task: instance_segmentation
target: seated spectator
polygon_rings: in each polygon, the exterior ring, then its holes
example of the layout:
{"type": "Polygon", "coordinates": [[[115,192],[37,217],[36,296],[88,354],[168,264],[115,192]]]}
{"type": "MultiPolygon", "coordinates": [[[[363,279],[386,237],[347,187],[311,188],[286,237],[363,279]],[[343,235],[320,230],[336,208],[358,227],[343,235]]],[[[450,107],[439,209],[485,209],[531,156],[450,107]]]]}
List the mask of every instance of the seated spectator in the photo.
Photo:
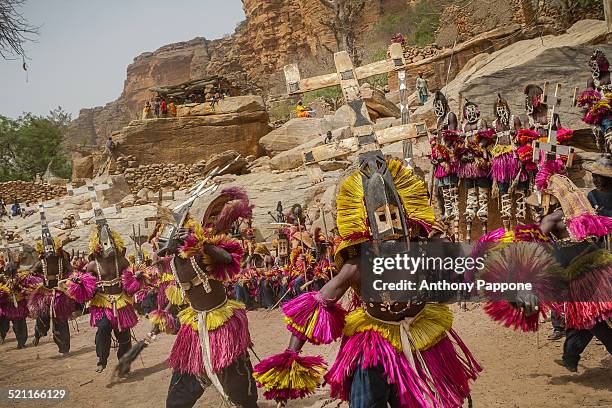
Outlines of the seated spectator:
{"type": "Polygon", "coordinates": [[[332,137],[333,139],[332,133],[331,131],[327,131],[324,143],[327,144],[332,142],[332,137]]]}
{"type": "Polygon", "coordinates": [[[20,205],[16,200],[13,205],[11,207],[11,216],[13,217],[20,216],[21,214],[21,209],[20,205]]]}
{"type": "Polygon", "coordinates": [[[298,118],[307,118],[314,117],[314,113],[316,112],[312,109],[308,107],[303,104],[302,100],[299,100],[297,105],[296,108],[296,114],[298,118]]]}

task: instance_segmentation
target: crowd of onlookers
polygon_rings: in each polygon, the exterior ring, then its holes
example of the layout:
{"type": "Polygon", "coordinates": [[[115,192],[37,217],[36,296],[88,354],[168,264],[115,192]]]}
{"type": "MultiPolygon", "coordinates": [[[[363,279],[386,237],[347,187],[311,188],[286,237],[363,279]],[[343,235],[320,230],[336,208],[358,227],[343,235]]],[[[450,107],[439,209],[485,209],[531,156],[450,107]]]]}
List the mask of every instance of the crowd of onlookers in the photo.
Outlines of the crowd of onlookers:
{"type": "MultiPolygon", "coordinates": [[[[143,110],[142,119],[162,118],[171,117],[176,117],[177,113],[177,101],[173,98],[167,98],[162,95],[158,95],[150,101],[146,101],[143,110]]],[[[207,100],[204,93],[192,93],[186,97],[183,103],[204,103],[209,102],[212,109],[217,103],[228,95],[220,89],[215,89],[212,94],[211,98],[207,100]]]]}
{"type": "Polygon", "coordinates": [[[36,210],[31,209],[29,203],[26,203],[25,207],[22,207],[20,203],[13,199],[14,203],[10,207],[10,213],[7,209],[7,205],[3,199],[0,199],[0,220],[5,217],[9,218],[16,217],[20,217],[24,218],[28,216],[33,214],[36,210]]]}
{"type": "Polygon", "coordinates": [[[165,117],[176,117],[177,112],[176,104],[172,98],[168,103],[164,97],[157,96],[151,101],[146,101],[143,109],[143,113],[142,118],[147,119],[165,117]]]}

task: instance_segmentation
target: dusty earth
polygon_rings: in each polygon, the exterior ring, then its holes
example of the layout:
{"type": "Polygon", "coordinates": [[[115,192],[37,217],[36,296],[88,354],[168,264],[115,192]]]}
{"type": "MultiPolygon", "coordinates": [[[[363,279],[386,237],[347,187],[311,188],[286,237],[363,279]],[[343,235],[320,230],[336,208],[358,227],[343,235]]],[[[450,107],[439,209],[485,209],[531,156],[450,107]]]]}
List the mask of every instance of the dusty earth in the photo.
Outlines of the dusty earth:
{"type": "MultiPolygon", "coordinates": [[[[487,318],[476,304],[471,311],[457,311],[455,327],[484,367],[484,372],[473,387],[474,407],[612,407],[612,358],[608,356],[603,346],[593,340],[583,355],[578,374],[571,374],[554,362],[561,357],[562,342],[550,342],[546,338],[551,326],[547,322],[539,334],[519,334],[498,326],[487,318]]],[[[95,373],[94,329],[89,327],[86,315],[78,319],[78,332],[74,321],[71,326],[72,333],[72,349],[70,357],[60,358],[55,345],[49,337],[43,339],[37,348],[30,347],[24,350],[16,350],[14,335],[10,331],[5,344],[0,346],[0,389],[15,388],[63,388],[68,390],[68,397],[64,402],[0,401],[0,406],[33,407],[53,405],[71,407],[163,407],[171,373],[164,363],[174,340],[173,336],[162,335],[157,341],[143,352],[142,359],[137,360],[129,377],[117,383],[110,380],[115,361],[111,355],[108,369],[101,374],[95,373]]],[[[283,327],[280,311],[268,312],[260,311],[249,312],[250,325],[256,353],[261,357],[282,351],[286,347],[289,336],[283,327]]],[[[323,389],[309,399],[289,403],[289,407],[337,407],[337,402],[326,399],[327,392],[323,389]]],[[[223,403],[214,388],[206,390],[196,407],[219,407],[223,403]]],[[[317,352],[324,356],[328,362],[333,360],[337,347],[333,346],[307,347],[306,352],[310,354],[317,352]]],[[[135,337],[141,338],[149,326],[144,320],[135,330],[135,337]]],[[[275,404],[263,400],[260,392],[260,406],[273,408],[275,404]]],[[[29,331],[33,334],[33,322],[29,321],[29,331]]]]}

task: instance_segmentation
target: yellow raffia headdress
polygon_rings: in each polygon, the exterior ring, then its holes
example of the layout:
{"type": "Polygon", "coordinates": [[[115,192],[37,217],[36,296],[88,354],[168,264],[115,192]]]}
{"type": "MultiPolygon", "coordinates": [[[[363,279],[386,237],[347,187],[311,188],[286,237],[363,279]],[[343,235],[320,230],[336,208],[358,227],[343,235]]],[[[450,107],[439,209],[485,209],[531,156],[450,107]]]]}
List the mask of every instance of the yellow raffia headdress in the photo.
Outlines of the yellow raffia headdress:
{"type": "MultiPolygon", "coordinates": [[[[144,250],[142,250],[142,257],[143,257],[142,261],[145,262],[151,259],[151,258],[148,252],[144,250]]],[[[136,254],[134,253],[130,253],[128,257],[128,261],[132,264],[135,264],[136,258],[136,254]]]]}
{"type": "MultiPolygon", "coordinates": [[[[42,240],[38,240],[35,245],[35,249],[38,254],[40,254],[44,253],[44,246],[42,240]]],[[[54,245],[54,251],[58,251],[63,247],[62,242],[58,237],[54,237],[53,239],[54,245]]]]}
{"type": "MultiPolygon", "coordinates": [[[[96,253],[102,250],[99,240],[99,235],[98,228],[94,228],[90,236],[88,249],[90,254],[96,253]]],[[[111,233],[116,249],[120,252],[125,249],[125,245],[120,235],[116,231],[111,231],[111,233]]]]}
{"type": "MultiPolygon", "coordinates": [[[[362,180],[362,174],[358,169],[344,180],[341,185],[336,199],[337,217],[337,225],[341,240],[335,252],[335,262],[339,270],[346,260],[351,257],[351,250],[357,245],[371,240],[372,234],[368,221],[364,190],[362,180]]],[[[424,181],[415,176],[412,170],[406,167],[398,159],[388,159],[387,165],[405,213],[407,221],[412,225],[417,224],[430,227],[435,221],[434,211],[430,205],[426,186],[424,181]]]]}

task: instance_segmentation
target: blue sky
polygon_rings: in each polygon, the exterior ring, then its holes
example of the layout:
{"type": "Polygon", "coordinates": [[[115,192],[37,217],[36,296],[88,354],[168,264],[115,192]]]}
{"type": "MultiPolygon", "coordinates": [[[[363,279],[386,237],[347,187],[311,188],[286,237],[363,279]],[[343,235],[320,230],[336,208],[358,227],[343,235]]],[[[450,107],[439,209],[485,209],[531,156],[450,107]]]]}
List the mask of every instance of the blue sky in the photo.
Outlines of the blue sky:
{"type": "Polygon", "coordinates": [[[59,105],[76,117],[80,108],[100,106],[117,98],[122,91],[127,67],[135,57],[143,52],[153,51],[166,44],[189,40],[195,37],[218,38],[233,32],[237,23],[244,19],[241,0],[187,0],[171,1],[145,0],[28,0],[22,11],[31,24],[41,26],[37,42],[24,45],[29,57],[28,83],[25,72],[21,69],[21,60],[9,61],[0,59],[0,115],[15,118],[25,111],[43,115],[59,105]]]}

